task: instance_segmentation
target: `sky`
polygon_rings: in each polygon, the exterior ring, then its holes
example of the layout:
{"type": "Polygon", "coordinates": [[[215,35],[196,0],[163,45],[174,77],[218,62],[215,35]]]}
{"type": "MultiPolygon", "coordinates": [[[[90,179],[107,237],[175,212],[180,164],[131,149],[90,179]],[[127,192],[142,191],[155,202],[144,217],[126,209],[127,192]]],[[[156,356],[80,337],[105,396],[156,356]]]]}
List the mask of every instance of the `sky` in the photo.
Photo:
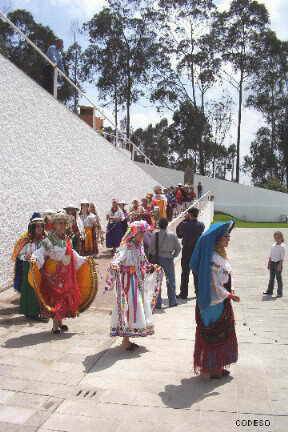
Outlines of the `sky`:
{"type": "MultiPolygon", "coordinates": [[[[87,20],[105,5],[105,0],[0,0],[0,9],[12,10],[16,8],[23,8],[31,11],[35,19],[43,24],[50,26],[59,37],[63,38],[66,47],[72,43],[73,39],[71,28],[71,22],[77,20],[81,24],[87,20]]],[[[288,0],[257,0],[265,4],[270,14],[271,24],[272,29],[276,32],[279,38],[284,39],[288,39],[288,28],[287,24],[288,16],[288,0]]],[[[254,110],[244,108],[243,117],[241,152],[242,157],[249,152],[250,143],[254,139],[256,130],[263,124],[262,116],[254,110]]],[[[140,103],[135,104],[132,108],[131,116],[133,128],[141,127],[145,127],[150,123],[154,123],[160,120],[161,116],[146,100],[141,100],[140,103]]],[[[231,133],[227,138],[227,145],[236,142],[236,114],[237,106],[235,105],[234,125],[232,126],[231,133]]],[[[224,9],[228,8],[231,0],[214,0],[220,9],[224,9]]],[[[94,100],[97,105],[101,104],[96,91],[89,87],[87,91],[94,100]]],[[[233,88],[230,89],[231,96],[233,96],[233,88]]],[[[87,41],[81,40],[83,44],[87,41]]]]}

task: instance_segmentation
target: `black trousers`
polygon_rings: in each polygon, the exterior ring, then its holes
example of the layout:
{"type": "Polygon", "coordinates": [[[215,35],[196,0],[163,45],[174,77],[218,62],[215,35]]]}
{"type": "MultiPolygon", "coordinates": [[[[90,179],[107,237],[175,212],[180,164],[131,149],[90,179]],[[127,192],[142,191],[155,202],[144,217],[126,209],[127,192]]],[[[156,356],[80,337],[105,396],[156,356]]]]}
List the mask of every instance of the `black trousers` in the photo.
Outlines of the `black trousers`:
{"type": "MultiPolygon", "coordinates": [[[[192,254],[193,251],[187,251],[183,250],[182,253],[181,265],[182,269],[181,280],[180,291],[180,295],[183,297],[188,297],[188,290],[190,275],[191,270],[190,267],[190,261],[192,254]]],[[[193,272],[195,294],[197,294],[198,288],[198,276],[193,272]]]]}
{"type": "Polygon", "coordinates": [[[49,64],[48,64],[44,66],[43,71],[43,86],[49,93],[53,95],[54,91],[54,71],[53,67],[49,64]]]}
{"type": "Polygon", "coordinates": [[[282,295],[283,293],[283,288],[282,273],[283,272],[278,270],[280,262],[270,262],[270,278],[267,292],[272,295],[274,290],[275,279],[276,277],[278,287],[277,292],[278,295],[282,295]]]}

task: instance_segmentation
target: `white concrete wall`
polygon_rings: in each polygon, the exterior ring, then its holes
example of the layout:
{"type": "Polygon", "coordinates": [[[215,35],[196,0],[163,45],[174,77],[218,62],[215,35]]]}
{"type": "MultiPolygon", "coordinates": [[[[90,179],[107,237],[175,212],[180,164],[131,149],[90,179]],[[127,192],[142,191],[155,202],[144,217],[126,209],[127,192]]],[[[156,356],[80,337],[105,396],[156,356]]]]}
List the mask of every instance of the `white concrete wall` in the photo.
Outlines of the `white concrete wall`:
{"type": "Polygon", "coordinates": [[[0,111],[1,115],[0,132],[0,189],[1,193],[0,218],[0,289],[7,284],[12,274],[11,252],[15,239],[26,229],[28,221],[34,211],[42,211],[48,208],[60,208],[71,203],[79,204],[82,198],[96,203],[103,221],[105,213],[109,208],[113,197],[124,199],[129,202],[134,198],[141,198],[158,183],[134,163],[122,152],[117,150],[82,121],[64,107],[6,59],[0,55],[0,111]]]}
{"type": "Polygon", "coordinates": [[[161,184],[166,187],[174,186],[180,183],[183,184],[184,182],[184,173],[183,171],[162,167],[147,165],[143,163],[137,162],[137,165],[140,167],[148,174],[156,180],[158,184],[161,184]]]}
{"type": "Polygon", "coordinates": [[[242,185],[226,181],[195,175],[194,185],[196,186],[200,180],[203,185],[204,192],[211,191],[215,197],[215,211],[222,211],[244,220],[255,221],[280,221],[281,215],[288,215],[288,194],[267,190],[250,186],[242,185]]]}

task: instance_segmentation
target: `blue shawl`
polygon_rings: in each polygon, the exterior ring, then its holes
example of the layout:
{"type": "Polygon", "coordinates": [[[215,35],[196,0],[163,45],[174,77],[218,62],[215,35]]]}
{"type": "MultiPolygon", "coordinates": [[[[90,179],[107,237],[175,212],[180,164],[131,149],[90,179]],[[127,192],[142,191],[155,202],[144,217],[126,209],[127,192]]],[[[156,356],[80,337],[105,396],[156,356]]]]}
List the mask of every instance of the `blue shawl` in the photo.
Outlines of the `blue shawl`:
{"type": "Polygon", "coordinates": [[[190,267],[198,277],[198,289],[197,300],[200,310],[206,309],[211,304],[211,262],[217,241],[233,228],[233,220],[225,223],[218,223],[212,224],[210,228],[198,239],[190,261],[190,267]]]}

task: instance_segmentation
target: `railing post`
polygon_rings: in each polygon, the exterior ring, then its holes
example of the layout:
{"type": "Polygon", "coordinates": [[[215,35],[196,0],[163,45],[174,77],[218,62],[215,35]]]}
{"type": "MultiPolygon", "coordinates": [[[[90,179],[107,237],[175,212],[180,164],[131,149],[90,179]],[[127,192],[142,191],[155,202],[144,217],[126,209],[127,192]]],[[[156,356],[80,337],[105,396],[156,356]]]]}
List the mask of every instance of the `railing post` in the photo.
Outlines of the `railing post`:
{"type": "Polygon", "coordinates": [[[57,99],[58,83],[58,71],[56,66],[54,67],[53,80],[53,95],[55,99],[57,99]]]}
{"type": "Polygon", "coordinates": [[[132,146],[131,157],[132,161],[136,160],[135,159],[135,148],[133,144],[132,146]]]}
{"type": "Polygon", "coordinates": [[[118,148],[118,128],[116,128],[115,141],[115,147],[118,148]]]}

